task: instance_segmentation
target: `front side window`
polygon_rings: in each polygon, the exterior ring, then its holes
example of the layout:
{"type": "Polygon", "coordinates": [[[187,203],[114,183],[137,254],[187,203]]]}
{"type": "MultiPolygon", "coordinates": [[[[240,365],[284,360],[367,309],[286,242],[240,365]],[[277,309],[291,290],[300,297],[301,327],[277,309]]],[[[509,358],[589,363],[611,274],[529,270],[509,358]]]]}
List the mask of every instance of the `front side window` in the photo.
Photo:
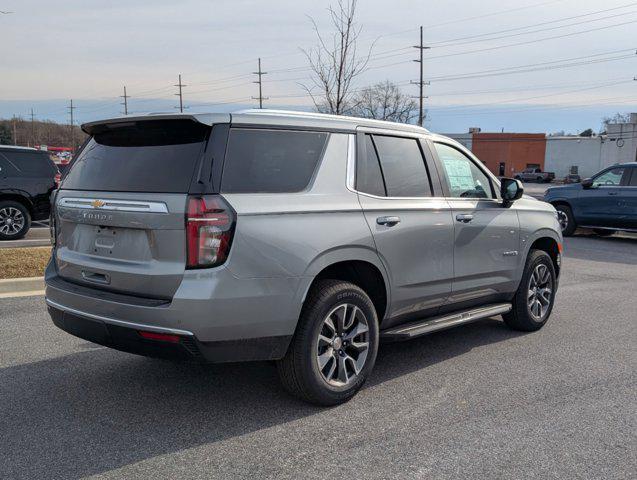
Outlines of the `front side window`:
{"type": "Polygon", "coordinates": [[[447,145],[439,143],[435,143],[435,148],[443,168],[444,175],[448,185],[450,193],[449,197],[462,198],[493,198],[490,181],[487,175],[475,165],[473,161],[457,149],[447,145]]]}
{"type": "Polygon", "coordinates": [[[624,172],[624,168],[615,168],[601,174],[593,179],[593,187],[608,186],[619,186],[624,172]]]}
{"type": "Polygon", "coordinates": [[[388,197],[431,197],[431,187],[428,174],[422,154],[417,140],[410,138],[373,135],[373,141],[379,158],[388,197]]]}
{"type": "Polygon", "coordinates": [[[327,133],[319,132],[234,128],[230,132],[221,185],[222,192],[229,193],[289,193],[302,191],[308,186],[322,156],[328,137],[327,133]]]}

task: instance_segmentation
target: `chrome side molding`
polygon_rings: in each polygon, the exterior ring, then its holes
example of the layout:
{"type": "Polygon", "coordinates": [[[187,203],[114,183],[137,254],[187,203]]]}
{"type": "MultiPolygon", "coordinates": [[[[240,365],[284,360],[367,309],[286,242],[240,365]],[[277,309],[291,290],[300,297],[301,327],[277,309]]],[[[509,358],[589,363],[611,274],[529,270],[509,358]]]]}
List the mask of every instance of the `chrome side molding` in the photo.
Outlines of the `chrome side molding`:
{"type": "Polygon", "coordinates": [[[126,200],[103,199],[93,198],[80,198],[66,197],[61,199],[57,202],[57,206],[60,207],[98,210],[122,211],[133,212],[164,213],[168,213],[168,206],[163,202],[140,201],[126,200]]]}
{"type": "Polygon", "coordinates": [[[381,339],[405,340],[419,336],[424,335],[481,319],[509,312],[512,308],[511,303],[503,303],[501,304],[495,304],[436,317],[421,320],[404,325],[400,325],[381,332],[381,339]]]}

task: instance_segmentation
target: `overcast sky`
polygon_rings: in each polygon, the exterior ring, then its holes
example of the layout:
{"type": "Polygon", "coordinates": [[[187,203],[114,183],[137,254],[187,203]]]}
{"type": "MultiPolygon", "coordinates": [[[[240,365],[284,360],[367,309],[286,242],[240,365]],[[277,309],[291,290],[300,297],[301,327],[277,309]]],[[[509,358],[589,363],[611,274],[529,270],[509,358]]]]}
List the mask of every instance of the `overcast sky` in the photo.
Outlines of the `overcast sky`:
{"type": "MultiPolygon", "coordinates": [[[[123,85],[127,86],[132,112],[167,110],[176,104],[177,73],[183,74],[185,103],[195,111],[225,111],[256,104],[250,97],[258,93],[252,74],[259,56],[268,75],[264,77],[264,94],[270,97],[266,106],[308,109],[311,104],[299,83],[306,82],[310,73],[300,48],[311,48],[316,42],[308,16],[315,18],[321,28],[328,32],[327,1],[291,0],[176,1],[158,0],[65,1],[25,0],[0,0],[0,10],[14,12],[0,15],[0,86],[0,116],[27,115],[32,107],[37,117],[66,121],[65,101],[73,97],[79,122],[118,114],[123,85]]],[[[589,127],[598,128],[601,115],[637,109],[637,34],[637,2],[577,0],[469,1],[359,0],[357,20],[363,29],[359,43],[362,52],[375,41],[370,69],[356,81],[356,88],[388,79],[415,96],[417,88],[408,82],[417,79],[419,65],[414,62],[419,25],[425,25],[425,43],[433,46],[425,55],[429,117],[428,127],[436,131],[463,131],[475,125],[487,130],[575,131],[589,127]],[[521,73],[511,73],[511,67],[520,67],[521,73]]]]}

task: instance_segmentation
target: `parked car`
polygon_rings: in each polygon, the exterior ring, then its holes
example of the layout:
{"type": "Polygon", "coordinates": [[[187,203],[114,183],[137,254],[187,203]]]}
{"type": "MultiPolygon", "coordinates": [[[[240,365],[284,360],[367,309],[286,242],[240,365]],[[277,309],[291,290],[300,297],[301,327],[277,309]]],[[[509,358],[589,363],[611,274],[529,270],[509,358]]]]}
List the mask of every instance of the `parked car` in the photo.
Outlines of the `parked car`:
{"type": "Polygon", "coordinates": [[[552,172],[544,172],[539,168],[526,168],[521,172],[515,173],[513,178],[526,182],[549,183],[555,179],[555,174],[552,172]]]}
{"type": "Polygon", "coordinates": [[[581,183],[582,180],[579,174],[569,174],[563,179],[563,183],[566,184],[581,183]]]}
{"type": "Polygon", "coordinates": [[[549,188],[545,193],[544,200],[554,205],[558,213],[563,235],[568,236],[572,235],[578,227],[592,228],[598,235],[607,236],[616,231],[637,231],[637,162],[611,166],[603,170],[591,178],[583,180],[580,184],[575,184],[549,188]]]}
{"type": "Polygon", "coordinates": [[[90,139],[67,172],[55,197],[53,253],[45,275],[47,304],[54,324],[71,334],[113,348],[146,355],[210,362],[276,360],[280,377],[287,390],[305,400],[326,406],[346,401],[359,390],[373,369],[380,339],[405,340],[500,313],[511,329],[538,331],[549,319],[558,285],[562,236],[553,206],[523,195],[521,182],[511,179],[497,180],[472,153],[457,142],[412,125],[324,115],[260,110],[228,114],[158,115],[106,120],[82,125],[90,139]]]}
{"type": "Polygon", "coordinates": [[[0,240],[15,240],[24,237],[30,228],[31,222],[48,219],[50,214],[50,197],[52,192],[56,187],[56,180],[58,173],[56,166],[50,159],[47,153],[30,148],[0,145],[0,240]]]}

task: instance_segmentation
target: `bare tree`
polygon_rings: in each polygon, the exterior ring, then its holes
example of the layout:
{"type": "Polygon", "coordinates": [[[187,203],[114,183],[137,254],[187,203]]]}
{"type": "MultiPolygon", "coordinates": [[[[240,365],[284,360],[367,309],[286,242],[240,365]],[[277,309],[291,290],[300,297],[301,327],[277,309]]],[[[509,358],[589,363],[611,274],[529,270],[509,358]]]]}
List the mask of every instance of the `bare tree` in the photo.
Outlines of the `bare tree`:
{"type": "Polygon", "coordinates": [[[328,8],[330,19],[335,31],[330,38],[325,36],[321,33],[315,20],[310,17],[313,27],[318,39],[317,47],[307,50],[302,50],[308,61],[313,72],[311,85],[301,85],[311,97],[317,110],[323,113],[344,114],[351,96],[352,81],[366,69],[373,46],[369,50],[365,56],[359,57],[357,50],[357,41],[361,31],[354,21],[357,0],[338,0],[337,6],[328,8]]]}
{"type": "Polygon", "coordinates": [[[408,123],[417,116],[418,105],[412,98],[407,95],[403,94],[397,85],[389,81],[384,81],[363,89],[353,96],[351,106],[347,111],[348,114],[360,117],[392,121],[404,123],[408,123]]]}
{"type": "Polygon", "coordinates": [[[626,123],[630,122],[630,113],[617,113],[613,115],[602,118],[602,128],[606,128],[608,125],[613,124],[626,123]]]}

